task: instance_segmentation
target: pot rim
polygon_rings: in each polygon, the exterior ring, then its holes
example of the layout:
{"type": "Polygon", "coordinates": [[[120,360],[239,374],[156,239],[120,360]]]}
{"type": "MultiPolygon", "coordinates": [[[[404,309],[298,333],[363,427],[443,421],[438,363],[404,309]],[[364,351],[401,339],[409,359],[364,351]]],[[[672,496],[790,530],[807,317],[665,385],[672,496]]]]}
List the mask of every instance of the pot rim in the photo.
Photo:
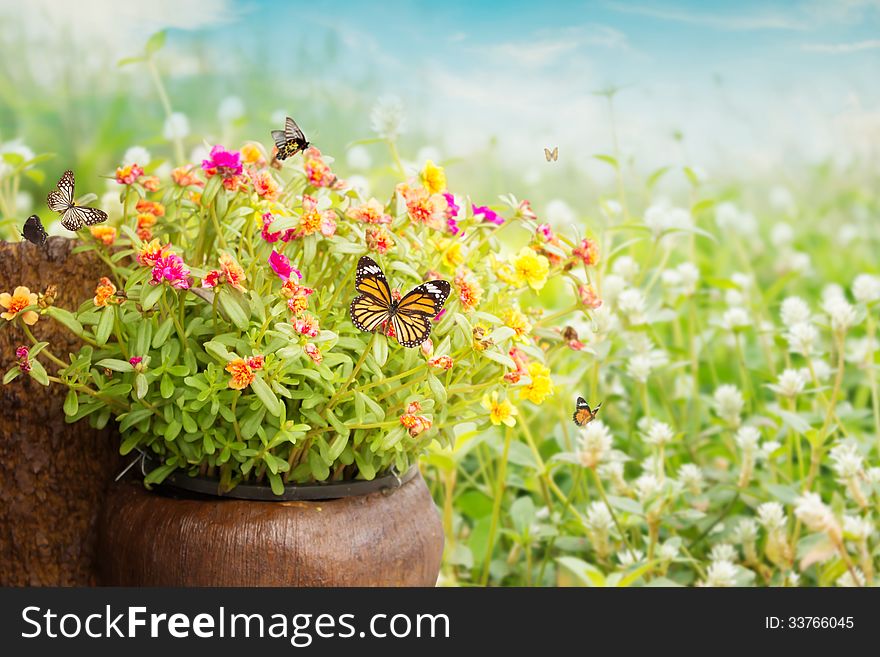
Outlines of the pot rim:
{"type": "MultiPolygon", "coordinates": [[[[390,494],[414,478],[418,472],[418,464],[413,464],[404,474],[398,474],[394,468],[388,473],[370,480],[355,480],[308,484],[286,484],[283,495],[276,495],[268,485],[239,483],[230,492],[218,493],[218,480],[199,476],[191,476],[179,471],[171,472],[157,487],[193,492],[213,497],[258,501],[317,501],[362,496],[378,492],[390,494]]],[[[146,476],[152,466],[157,467],[161,464],[144,452],[140,459],[142,476],[146,476]]]]}

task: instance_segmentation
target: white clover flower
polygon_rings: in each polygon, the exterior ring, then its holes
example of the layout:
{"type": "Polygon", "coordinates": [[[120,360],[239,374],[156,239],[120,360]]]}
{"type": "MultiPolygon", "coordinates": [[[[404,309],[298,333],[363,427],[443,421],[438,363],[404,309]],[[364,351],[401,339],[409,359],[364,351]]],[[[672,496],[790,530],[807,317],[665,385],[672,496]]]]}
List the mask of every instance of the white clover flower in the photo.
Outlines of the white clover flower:
{"type": "Polygon", "coordinates": [[[770,191],[769,201],[771,206],[776,210],[790,215],[795,213],[796,208],[795,200],[791,192],[787,188],[780,186],[776,186],[770,191]]]}
{"type": "Polygon", "coordinates": [[[841,529],[830,507],[823,503],[820,496],[815,493],[808,492],[796,498],[795,515],[811,530],[828,534],[832,539],[839,543],[841,536],[841,529]]]}
{"type": "Polygon", "coordinates": [[[704,483],[703,475],[700,467],[692,463],[689,463],[681,465],[676,475],[680,481],[692,494],[697,495],[701,493],[704,483]]]}
{"type": "Polygon", "coordinates": [[[858,477],[862,473],[863,467],[863,458],[855,444],[849,443],[841,443],[832,448],[829,453],[829,457],[833,463],[833,468],[839,477],[844,480],[858,477]]]}
{"type": "Polygon", "coordinates": [[[677,266],[676,270],[681,277],[681,282],[683,289],[683,293],[687,296],[691,296],[695,293],[700,277],[699,269],[693,264],[689,262],[683,262],[677,266]]]}
{"type": "Polygon", "coordinates": [[[372,164],[372,158],[367,148],[362,145],[355,145],[348,150],[346,154],[346,161],[349,167],[355,170],[368,170],[372,164]]]}
{"type": "Polygon", "coordinates": [[[870,519],[856,516],[845,515],[843,518],[843,531],[849,536],[858,541],[864,541],[871,537],[875,530],[874,524],[870,519]]]}
{"type": "Polygon", "coordinates": [[[740,211],[734,203],[730,202],[722,202],[716,206],[715,215],[715,221],[719,228],[723,230],[732,229],[738,229],[740,215],[740,211]]]}
{"type": "Polygon", "coordinates": [[[394,142],[405,129],[406,119],[402,102],[397,96],[385,96],[378,100],[371,111],[370,120],[373,131],[380,137],[394,142]]]}
{"type": "Polygon", "coordinates": [[[650,357],[642,354],[638,354],[629,359],[627,366],[627,373],[634,379],[642,383],[646,382],[652,370],[652,361],[650,357]]]}
{"type": "Polygon", "coordinates": [[[607,507],[603,502],[595,501],[588,506],[585,518],[586,525],[591,531],[608,532],[613,528],[613,519],[607,507]]]}
{"type": "Polygon", "coordinates": [[[729,289],[724,294],[725,303],[729,306],[734,307],[745,305],[746,301],[746,297],[742,291],[738,289],[729,289]]]}
{"type": "Polygon", "coordinates": [[[646,226],[650,228],[655,237],[669,230],[678,229],[685,229],[693,227],[693,219],[689,211],[685,209],[676,207],[672,207],[665,203],[658,203],[650,206],[646,209],[643,220],[646,226]]]}
{"type": "Polygon", "coordinates": [[[565,201],[561,199],[552,199],[546,205],[544,214],[547,220],[554,228],[566,227],[577,221],[577,215],[570,205],[565,201]]]}
{"type": "Polygon", "coordinates": [[[744,308],[738,307],[733,307],[725,311],[722,317],[721,324],[724,329],[733,332],[748,327],[751,323],[751,319],[748,312],[744,308]]]}
{"type": "Polygon", "coordinates": [[[776,271],[781,272],[793,272],[802,275],[807,275],[811,273],[812,269],[812,262],[810,256],[806,253],[799,251],[788,249],[782,252],[777,262],[776,271]]]}
{"type": "Polygon", "coordinates": [[[593,420],[583,429],[578,453],[581,464],[585,467],[593,468],[607,459],[612,446],[612,436],[607,426],[600,420],[593,420]]]}
{"type": "Polygon", "coordinates": [[[615,313],[605,304],[591,312],[592,323],[591,330],[598,336],[605,336],[617,330],[619,326],[619,320],[615,313]]]}
{"type": "MultiPolygon", "coordinates": [[[[183,139],[189,135],[189,119],[181,112],[175,112],[165,120],[165,124],[162,128],[162,133],[166,139],[183,139]]],[[[206,158],[201,157],[197,159],[190,159],[194,162],[200,162],[206,158]]],[[[202,147],[205,152],[205,157],[207,157],[207,149],[202,147]]]]}
{"type": "Polygon", "coordinates": [[[361,175],[356,174],[345,177],[349,187],[357,192],[363,197],[368,196],[371,188],[369,180],[361,175]]]}
{"type": "Polygon", "coordinates": [[[639,264],[631,257],[626,254],[615,259],[612,265],[612,273],[617,275],[629,282],[633,281],[638,276],[640,269],[639,264]]]}
{"type": "Polygon", "coordinates": [[[667,423],[659,421],[652,421],[650,424],[644,437],[645,441],[649,444],[660,447],[669,444],[674,438],[674,431],[667,423]]]}
{"type": "Polygon", "coordinates": [[[831,327],[835,332],[844,333],[856,323],[857,317],[855,308],[842,297],[830,297],[823,305],[823,309],[829,315],[831,322],[831,327]]]}
{"type": "Polygon", "coordinates": [[[721,561],[735,562],[738,558],[737,550],[731,545],[727,543],[720,543],[713,546],[710,553],[710,560],[714,562],[721,561]]]}
{"type": "Polygon", "coordinates": [[[758,527],[756,522],[751,518],[741,518],[733,533],[734,539],[741,544],[746,544],[753,543],[757,539],[758,527]]]}
{"type": "Polygon", "coordinates": [[[769,440],[761,443],[758,453],[759,458],[770,460],[774,452],[776,452],[781,446],[780,442],[773,440],[769,440]]]}
{"type": "Polygon", "coordinates": [[[848,340],[846,345],[848,349],[847,360],[861,365],[873,363],[873,354],[878,350],[878,344],[877,340],[866,337],[848,340]]]}
{"type": "Polygon", "coordinates": [[[880,467],[870,467],[866,472],[866,477],[869,483],[873,485],[880,484],[880,467]]]}
{"type": "Polygon", "coordinates": [[[786,576],[784,582],[784,586],[794,587],[798,587],[800,582],[800,574],[793,571],[790,571],[786,576]]]}
{"type": "Polygon", "coordinates": [[[718,387],[715,391],[713,395],[716,407],[716,411],[719,417],[731,425],[738,426],[740,422],[740,415],[744,406],[744,400],[739,390],[736,386],[729,384],[725,384],[718,387]]]}
{"type": "Polygon", "coordinates": [[[788,246],[793,242],[794,236],[794,231],[790,223],[778,222],[771,228],[770,239],[771,243],[778,249],[782,249],[788,246]]]}
{"type": "Polygon", "coordinates": [[[4,159],[1,155],[8,154],[18,155],[25,162],[32,160],[35,156],[34,152],[25,145],[21,139],[17,139],[1,144],[0,145],[0,178],[10,175],[13,171],[15,167],[4,159]]]}
{"type": "Polygon", "coordinates": [[[787,520],[782,505],[776,502],[765,502],[757,507],[758,521],[768,532],[780,530],[785,527],[787,520]]]}
{"type": "Polygon", "coordinates": [[[190,161],[200,163],[204,160],[209,158],[210,154],[208,149],[203,144],[199,144],[193,148],[190,154],[190,161]]]}
{"type": "Polygon", "coordinates": [[[700,584],[706,587],[734,587],[737,573],[736,567],[732,562],[725,560],[721,560],[712,562],[707,570],[706,580],[700,584]]]}
{"type": "Polygon", "coordinates": [[[610,481],[617,492],[626,492],[628,489],[627,483],[624,477],[624,466],[623,462],[616,460],[611,460],[601,465],[598,469],[600,476],[610,481]]]}
{"type": "Polygon", "coordinates": [[[830,378],[833,370],[827,361],[820,359],[813,361],[813,369],[816,375],[816,378],[820,381],[824,381],[830,378]]]}
{"type": "Polygon", "coordinates": [[[103,208],[110,218],[118,218],[123,216],[123,209],[117,184],[117,190],[105,192],[100,198],[100,207],[103,208]]]}
{"type": "Polygon", "coordinates": [[[626,288],[627,284],[623,277],[615,274],[610,274],[602,280],[601,289],[601,296],[607,303],[600,307],[600,309],[610,304],[615,304],[620,295],[626,288]]]}
{"type": "Polygon", "coordinates": [[[677,269],[665,269],[661,275],[661,281],[664,286],[673,296],[677,296],[680,292],[682,285],[682,279],[681,275],[677,269]]]}
{"type": "Polygon", "coordinates": [[[852,294],[856,301],[865,304],[880,300],[880,277],[868,274],[860,274],[853,279],[852,288],[852,294]]]}
{"type": "Polygon", "coordinates": [[[606,199],[600,202],[600,210],[605,217],[610,220],[616,219],[617,217],[621,216],[623,209],[621,204],[617,200],[611,199],[606,199]]]}
{"type": "Polygon", "coordinates": [[[218,121],[222,124],[229,124],[234,122],[241,118],[245,115],[245,107],[243,101],[238,96],[228,96],[221,101],[218,107],[217,114],[218,121]]]}
{"type": "Polygon", "coordinates": [[[640,550],[632,550],[626,549],[618,552],[618,558],[621,565],[625,567],[631,566],[643,560],[644,558],[644,553],[640,550]]]}
{"type": "Polygon", "coordinates": [[[673,397],[677,400],[688,399],[693,392],[694,386],[693,377],[688,374],[680,374],[675,377],[673,385],[673,397]]]}
{"type": "Polygon", "coordinates": [[[657,477],[649,473],[644,473],[635,480],[634,485],[637,495],[640,500],[645,500],[654,496],[660,491],[661,485],[657,477]]]}
{"type": "Polygon", "coordinates": [[[780,314],[783,325],[789,329],[795,325],[808,322],[812,316],[808,305],[800,297],[794,296],[789,296],[781,304],[780,314]]]}
{"type": "Polygon", "coordinates": [[[731,276],[731,281],[737,285],[741,290],[748,291],[753,285],[753,279],[751,275],[741,272],[734,272],[731,276]]]}
{"type": "Polygon", "coordinates": [[[842,286],[836,283],[827,283],[823,288],[821,292],[821,302],[823,306],[833,300],[840,299],[846,299],[844,290],[842,286]]]}
{"type": "Polygon", "coordinates": [[[637,325],[644,324],[646,320],[645,314],[645,309],[646,301],[641,291],[636,288],[628,288],[619,294],[617,301],[617,307],[629,320],[632,324],[637,325]]]}
{"type": "Polygon", "coordinates": [[[150,163],[151,159],[151,156],[148,150],[142,146],[132,146],[126,150],[122,160],[122,166],[128,166],[133,164],[137,164],[143,167],[150,163]]]}
{"type": "Polygon", "coordinates": [[[16,194],[14,201],[14,206],[21,215],[29,215],[33,209],[33,197],[29,191],[21,190],[16,194]]]}
{"type": "Polygon", "coordinates": [[[757,449],[760,438],[760,431],[756,428],[752,426],[744,426],[739,429],[735,436],[735,441],[738,447],[744,452],[754,454],[757,449]]]}
{"type": "Polygon", "coordinates": [[[853,241],[861,236],[862,232],[859,227],[851,223],[843,223],[838,229],[835,234],[840,245],[845,247],[850,245],[853,241]]]}
{"type": "Polygon", "coordinates": [[[850,571],[845,572],[844,574],[837,578],[836,583],[838,587],[864,587],[866,584],[866,579],[863,572],[858,568],[854,568],[855,575],[855,579],[850,571]]]}
{"type": "Polygon", "coordinates": [[[657,557],[662,561],[672,561],[678,558],[680,549],[679,544],[670,539],[658,546],[657,551],[657,557]]]}
{"type": "Polygon", "coordinates": [[[794,398],[803,391],[809,379],[802,370],[797,370],[789,368],[783,371],[778,377],[776,384],[772,384],[767,387],[783,397],[790,398],[794,398]]]}
{"type": "Polygon", "coordinates": [[[789,351],[808,357],[815,353],[816,346],[819,336],[817,329],[810,322],[801,322],[791,326],[789,330],[784,336],[789,346],[789,351]]]}

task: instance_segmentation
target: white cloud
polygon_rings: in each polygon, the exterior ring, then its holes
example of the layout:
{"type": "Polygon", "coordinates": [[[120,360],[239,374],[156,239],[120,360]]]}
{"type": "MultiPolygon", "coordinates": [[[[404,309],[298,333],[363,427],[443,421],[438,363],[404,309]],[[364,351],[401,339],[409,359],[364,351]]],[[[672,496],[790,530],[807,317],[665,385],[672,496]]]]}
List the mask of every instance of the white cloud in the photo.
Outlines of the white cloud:
{"type": "Polygon", "coordinates": [[[830,44],[824,44],[818,43],[801,45],[804,51],[812,52],[834,54],[847,54],[849,53],[880,49],[880,39],[873,39],[854,42],[830,44]]]}

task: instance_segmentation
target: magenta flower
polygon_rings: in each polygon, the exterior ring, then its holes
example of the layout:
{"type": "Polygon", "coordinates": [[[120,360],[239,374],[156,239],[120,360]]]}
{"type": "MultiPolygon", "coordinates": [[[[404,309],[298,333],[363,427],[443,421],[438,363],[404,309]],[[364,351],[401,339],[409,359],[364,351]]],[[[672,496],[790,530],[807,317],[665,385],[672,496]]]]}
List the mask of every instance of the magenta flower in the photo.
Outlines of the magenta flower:
{"type": "Polygon", "coordinates": [[[273,249],[268,261],[272,269],[282,280],[286,282],[290,280],[293,273],[298,279],[302,279],[302,275],[300,271],[292,266],[288,258],[284,255],[278,252],[273,249]]]}
{"type": "Polygon", "coordinates": [[[27,373],[31,371],[31,366],[29,356],[29,348],[26,346],[19,346],[15,352],[16,356],[19,360],[19,367],[22,373],[27,373]]]}
{"type": "Polygon", "coordinates": [[[478,206],[472,205],[472,210],[474,217],[482,216],[483,221],[487,221],[496,225],[502,225],[504,222],[504,218],[499,215],[487,206],[478,206]]]}
{"type": "Polygon", "coordinates": [[[457,222],[456,219],[450,217],[447,220],[447,228],[448,232],[454,236],[456,236],[462,231],[457,222]]]}
{"type": "Polygon", "coordinates": [[[453,194],[446,192],[443,195],[447,201],[447,205],[446,214],[448,219],[457,218],[460,208],[459,206],[455,204],[455,198],[453,194]]]}
{"type": "Polygon", "coordinates": [[[269,227],[274,219],[273,214],[267,212],[262,215],[263,225],[261,233],[262,238],[267,242],[272,243],[277,242],[281,237],[281,232],[270,232],[269,227]]]}
{"type": "Polygon", "coordinates": [[[432,321],[437,322],[439,322],[445,314],[447,309],[443,308],[436,316],[434,316],[432,321]]]}
{"type": "Polygon", "coordinates": [[[541,223],[543,224],[539,224],[536,230],[536,235],[543,241],[550,241],[554,239],[554,234],[550,225],[546,223],[541,223]]]}
{"type": "Polygon", "coordinates": [[[141,363],[143,359],[143,357],[139,356],[134,356],[129,359],[129,364],[133,367],[135,367],[141,363]]]}
{"type": "Polygon", "coordinates": [[[171,254],[157,259],[152,271],[152,276],[151,285],[156,285],[166,282],[173,287],[177,289],[189,289],[191,285],[190,277],[190,271],[179,256],[175,254],[171,254]]]}
{"type": "Polygon", "coordinates": [[[215,145],[210,153],[210,158],[203,160],[202,167],[208,175],[213,175],[217,174],[226,179],[230,179],[242,173],[243,169],[239,151],[228,151],[220,145],[215,145]]]}

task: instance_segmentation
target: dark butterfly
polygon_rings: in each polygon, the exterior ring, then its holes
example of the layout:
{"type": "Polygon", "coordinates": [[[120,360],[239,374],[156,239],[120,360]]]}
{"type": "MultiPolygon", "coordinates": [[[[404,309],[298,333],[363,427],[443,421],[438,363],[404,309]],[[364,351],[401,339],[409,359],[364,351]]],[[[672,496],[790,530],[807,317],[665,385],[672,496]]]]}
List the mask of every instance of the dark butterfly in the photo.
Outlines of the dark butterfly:
{"type": "Polygon", "coordinates": [[[85,225],[94,225],[106,221],[109,216],[100,209],[76,205],[74,192],[75,182],[73,170],[66,170],[57,184],[57,189],[49,193],[47,200],[48,207],[61,215],[61,223],[64,228],[73,232],[77,231],[85,225]]]}
{"type": "Polygon", "coordinates": [[[577,426],[584,426],[595,419],[598,411],[602,404],[601,402],[592,410],[585,399],[581,397],[578,397],[576,403],[576,409],[573,414],[573,420],[577,426]]]}
{"type": "Polygon", "coordinates": [[[45,246],[48,238],[48,235],[44,228],[39,216],[34,214],[27,219],[22,229],[21,234],[26,240],[38,246],[45,246]]]}
{"type": "Polygon", "coordinates": [[[276,160],[284,160],[298,153],[307,149],[310,145],[302,131],[296,123],[291,117],[286,117],[284,130],[272,130],[271,134],[278,150],[275,156],[276,160]]]}
{"type": "Polygon", "coordinates": [[[372,332],[382,325],[390,322],[397,340],[403,347],[418,347],[429,337],[431,329],[431,321],[441,310],[451,291],[450,283],[443,280],[432,280],[419,285],[398,300],[394,298],[386,278],[378,264],[366,255],[359,259],[356,274],[356,289],[361,294],[353,300],[350,306],[350,315],[355,326],[363,331],[372,332]]]}

